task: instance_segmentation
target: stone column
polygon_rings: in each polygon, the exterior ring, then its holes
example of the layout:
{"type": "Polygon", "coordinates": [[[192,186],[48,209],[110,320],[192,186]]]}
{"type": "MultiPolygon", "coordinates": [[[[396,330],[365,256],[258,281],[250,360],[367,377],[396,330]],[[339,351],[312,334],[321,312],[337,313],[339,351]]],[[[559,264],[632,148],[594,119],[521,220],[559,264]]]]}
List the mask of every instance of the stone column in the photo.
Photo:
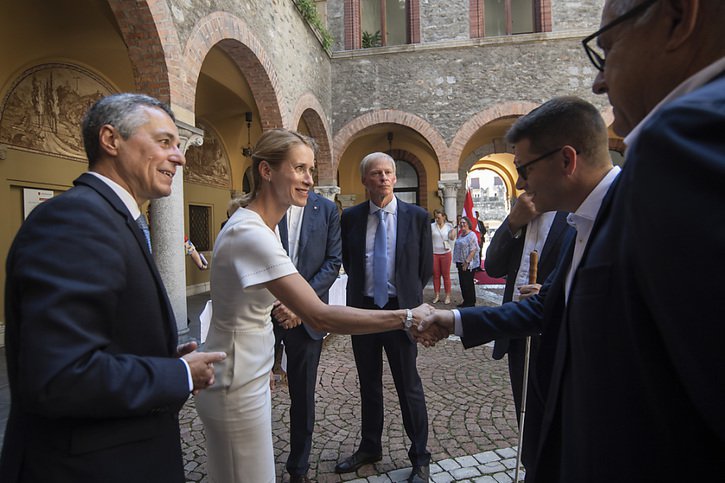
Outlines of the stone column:
{"type": "Polygon", "coordinates": [[[314,186],[314,190],[316,193],[321,195],[333,202],[335,202],[335,198],[341,191],[339,187],[334,185],[327,185],[325,186],[314,186]]]}
{"type": "Polygon", "coordinates": [[[444,210],[450,222],[455,224],[456,216],[460,212],[457,207],[457,192],[461,185],[461,181],[456,179],[454,180],[438,180],[438,195],[442,201],[444,210]]]}
{"type": "MultiPolygon", "coordinates": [[[[151,229],[153,253],[157,266],[166,288],[176,320],[177,327],[180,338],[188,333],[186,291],[185,254],[183,249],[184,229],[183,169],[177,168],[172,184],[172,191],[170,196],[150,201],[150,209],[151,229]]],[[[177,120],[176,124],[179,131],[181,143],[181,151],[185,153],[189,146],[200,146],[203,142],[203,130],[177,120]]]]}

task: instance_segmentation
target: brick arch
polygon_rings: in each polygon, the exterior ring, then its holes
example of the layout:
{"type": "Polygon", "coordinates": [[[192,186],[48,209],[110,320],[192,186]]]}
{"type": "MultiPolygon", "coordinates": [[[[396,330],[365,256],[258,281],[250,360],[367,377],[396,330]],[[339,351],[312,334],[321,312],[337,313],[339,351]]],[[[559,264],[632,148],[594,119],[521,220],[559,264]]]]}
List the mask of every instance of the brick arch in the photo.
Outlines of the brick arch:
{"type": "Polygon", "coordinates": [[[419,202],[419,206],[426,208],[428,205],[427,174],[425,168],[419,158],[409,151],[400,149],[394,149],[386,152],[394,159],[406,161],[414,167],[418,176],[419,202]]]}
{"type": "Polygon", "coordinates": [[[292,122],[292,129],[297,129],[301,120],[304,120],[310,131],[310,135],[316,139],[319,148],[317,158],[318,183],[321,185],[333,185],[336,183],[335,176],[335,172],[332,167],[331,137],[329,125],[323,109],[317,98],[312,93],[308,92],[299,97],[291,118],[292,122]]]}
{"type": "Polygon", "coordinates": [[[227,13],[215,12],[203,18],[197,23],[186,44],[180,64],[184,66],[185,74],[182,105],[193,111],[195,102],[196,88],[203,61],[210,50],[217,45],[228,54],[240,69],[248,83],[259,112],[262,130],[290,126],[280,108],[281,88],[273,63],[258,40],[243,20],[227,13]]]}
{"type": "Polygon", "coordinates": [[[335,136],[333,146],[334,160],[333,169],[338,170],[341,155],[349,146],[359,132],[370,126],[388,123],[402,125],[410,128],[422,136],[431,146],[439,163],[443,160],[447,150],[446,142],[436,129],[423,119],[413,114],[401,111],[387,109],[372,111],[354,119],[341,128],[335,136]]]}
{"type": "Polygon", "coordinates": [[[476,132],[490,122],[503,117],[520,116],[526,114],[539,105],[537,104],[524,101],[518,102],[508,102],[496,105],[479,112],[460,127],[456,133],[450,146],[449,154],[445,161],[445,166],[441,166],[441,173],[457,173],[464,147],[476,132]]]}
{"type": "Polygon", "coordinates": [[[165,0],[152,0],[132,2],[121,0],[108,0],[109,6],[113,12],[128,50],[128,54],[132,67],[136,90],[153,96],[165,102],[169,103],[182,97],[180,90],[181,83],[175,68],[169,70],[169,66],[174,66],[173,58],[178,60],[180,52],[177,33],[173,24],[169,20],[171,13],[165,0]]]}

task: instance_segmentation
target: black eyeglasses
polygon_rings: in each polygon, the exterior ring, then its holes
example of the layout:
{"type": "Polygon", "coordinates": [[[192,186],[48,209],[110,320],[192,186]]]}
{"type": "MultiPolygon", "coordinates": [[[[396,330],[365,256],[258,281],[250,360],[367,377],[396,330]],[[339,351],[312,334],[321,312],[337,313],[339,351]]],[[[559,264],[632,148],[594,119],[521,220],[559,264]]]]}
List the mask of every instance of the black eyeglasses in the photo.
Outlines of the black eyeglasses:
{"type": "Polygon", "coordinates": [[[560,147],[523,164],[516,166],[515,167],[518,174],[523,180],[527,180],[528,175],[527,172],[527,168],[531,165],[539,161],[560,151],[564,147],[560,147]]]}
{"type": "Polygon", "coordinates": [[[605,56],[594,50],[599,48],[597,44],[591,45],[589,44],[603,33],[624,22],[644,12],[658,0],[647,0],[631,9],[607,24],[594,33],[582,40],[583,47],[588,57],[597,70],[603,71],[605,64],[605,56]]]}

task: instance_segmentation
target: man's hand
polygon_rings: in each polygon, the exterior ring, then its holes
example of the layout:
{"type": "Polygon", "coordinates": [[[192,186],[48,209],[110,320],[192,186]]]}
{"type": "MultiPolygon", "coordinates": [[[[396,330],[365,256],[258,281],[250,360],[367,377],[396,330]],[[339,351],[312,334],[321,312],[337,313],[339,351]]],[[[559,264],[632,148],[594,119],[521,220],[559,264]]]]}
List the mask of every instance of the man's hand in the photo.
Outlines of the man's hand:
{"type": "Polygon", "coordinates": [[[520,229],[526,225],[539,214],[532,200],[532,195],[525,193],[520,195],[511,210],[508,217],[509,223],[509,228],[512,234],[514,234],[520,229]]]}
{"type": "Polygon", "coordinates": [[[198,343],[195,341],[191,341],[184,344],[178,345],[175,357],[179,358],[194,351],[198,348],[198,343]]]}
{"type": "Polygon", "coordinates": [[[276,301],[273,306],[272,315],[278,322],[280,326],[285,329],[290,329],[296,327],[302,323],[301,319],[288,308],[283,304],[279,301],[276,301]]]}
{"type": "Polygon", "coordinates": [[[518,288],[519,292],[519,299],[520,301],[535,295],[538,294],[541,288],[541,284],[535,284],[531,284],[523,285],[518,288]]]}
{"type": "Polygon", "coordinates": [[[182,356],[189,366],[191,373],[193,384],[193,390],[192,392],[195,396],[200,391],[209,387],[214,383],[214,370],[213,363],[221,361],[226,358],[226,353],[222,352],[201,352],[195,351],[182,356]]]}
{"type": "Polygon", "coordinates": [[[418,342],[422,343],[425,347],[430,347],[443,338],[448,337],[454,330],[455,320],[453,312],[449,310],[434,310],[418,324],[418,329],[419,333],[414,336],[418,342]]]}

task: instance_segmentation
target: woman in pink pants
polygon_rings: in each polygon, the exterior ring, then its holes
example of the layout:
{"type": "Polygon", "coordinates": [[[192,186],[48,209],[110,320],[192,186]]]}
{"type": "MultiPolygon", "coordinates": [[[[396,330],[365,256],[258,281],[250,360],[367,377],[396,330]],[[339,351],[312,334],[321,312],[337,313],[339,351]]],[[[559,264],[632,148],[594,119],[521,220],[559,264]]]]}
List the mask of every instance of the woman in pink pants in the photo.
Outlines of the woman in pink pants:
{"type": "Polygon", "coordinates": [[[433,267],[433,279],[435,296],[433,303],[439,302],[440,298],[440,278],[443,277],[445,296],[445,304],[450,304],[451,290],[450,270],[452,258],[452,252],[451,248],[456,235],[455,230],[451,223],[447,222],[445,213],[440,209],[435,209],[434,214],[435,220],[431,226],[434,262],[433,267]]]}

